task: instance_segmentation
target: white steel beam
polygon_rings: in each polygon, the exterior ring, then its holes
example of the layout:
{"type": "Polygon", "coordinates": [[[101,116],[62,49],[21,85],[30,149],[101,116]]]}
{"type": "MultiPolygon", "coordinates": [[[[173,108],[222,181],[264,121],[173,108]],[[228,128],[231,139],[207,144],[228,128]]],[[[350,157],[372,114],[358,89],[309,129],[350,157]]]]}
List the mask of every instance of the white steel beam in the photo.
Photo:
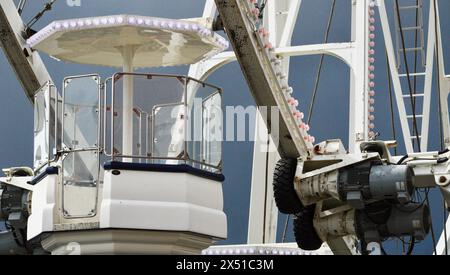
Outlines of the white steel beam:
{"type": "MultiPolygon", "coordinates": [[[[273,151],[274,143],[261,114],[258,113],[255,128],[255,135],[256,139],[254,145],[252,181],[250,204],[248,234],[247,242],[250,244],[263,243],[275,243],[277,235],[278,215],[278,210],[274,199],[272,183],[273,181],[273,174],[276,164],[281,157],[276,148],[273,151]],[[266,147],[272,150],[261,150],[266,147]],[[266,136],[268,140],[261,139],[266,136]]],[[[264,24],[270,33],[270,42],[277,48],[290,46],[301,4],[301,0],[282,0],[280,1],[268,1],[268,7],[266,10],[264,24]]],[[[283,69],[285,74],[289,77],[289,71],[290,57],[286,56],[283,60],[283,69]]]]}
{"type": "Polygon", "coordinates": [[[369,1],[366,0],[362,1],[352,0],[352,29],[351,33],[354,46],[353,56],[355,56],[356,61],[351,65],[352,73],[350,77],[349,128],[349,153],[359,152],[360,143],[368,140],[368,72],[368,43],[369,37],[368,23],[369,1]]]}
{"type": "MultiPolygon", "coordinates": [[[[436,3],[436,7],[437,13],[435,18],[437,25],[437,48],[439,55],[438,61],[439,69],[439,77],[441,86],[439,91],[440,95],[441,105],[442,127],[443,127],[444,142],[446,147],[450,147],[450,121],[449,112],[448,99],[450,92],[450,77],[446,75],[445,67],[444,54],[442,40],[442,35],[440,21],[439,9],[439,5],[440,4],[436,3]]],[[[450,234],[447,234],[447,239],[443,231],[436,248],[438,255],[448,255],[450,251],[446,251],[450,243],[450,234]]],[[[450,220],[447,218],[446,227],[447,232],[450,232],[450,220]]],[[[430,1],[434,3],[434,0],[430,1]]]]}
{"type": "Polygon", "coordinates": [[[448,99],[450,92],[450,76],[446,76],[446,71],[444,57],[444,51],[443,47],[441,27],[440,23],[439,6],[437,1],[436,5],[437,15],[436,21],[437,25],[437,47],[439,55],[438,65],[439,65],[439,76],[441,86],[440,89],[441,111],[443,132],[444,138],[444,144],[446,147],[450,147],[450,119],[449,110],[448,99]]]}
{"type": "Polygon", "coordinates": [[[281,47],[276,49],[275,52],[278,55],[285,57],[303,56],[312,55],[322,55],[320,54],[330,55],[342,60],[349,66],[352,67],[354,64],[354,60],[355,43],[351,42],[345,42],[343,43],[336,43],[318,44],[295,46],[281,47]]]}
{"type": "Polygon", "coordinates": [[[407,153],[413,153],[414,151],[412,143],[410,128],[409,124],[407,120],[407,115],[406,110],[403,99],[403,93],[398,71],[397,68],[397,63],[396,59],[395,54],[389,22],[385,4],[385,0],[378,0],[381,23],[385,42],[385,47],[387,52],[389,63],[389,68],[391,73],[398,110],[400,118],[401,125],[404,141],[407,153]]]}
{"type": "Polygon", "coordinates": [[[25,25],[21,18],[13,1],[14,0],[0,0],[0,39],[1,45],[5,54],[28,98],[33,104],[34,100],[34,93],[48,81],[52,80],[45,66],[42,61],[38,52],[32,50],[27,46],[26,41],[22,36],[22,34],[25,29],[25,25]]]}
{"type": "Polygon", "coordinates": [[[423,111],[421,135],[421,152],[427,152],[428,150],[429,126],[430,122],[430,113],[432,92],[434,64],[436,40],[436,27],[435,9],[434,0],[430,0],[430,5],[429,17],[428,38],[427,52],[426,63],[426,71],[424,87],[423,111]]]}

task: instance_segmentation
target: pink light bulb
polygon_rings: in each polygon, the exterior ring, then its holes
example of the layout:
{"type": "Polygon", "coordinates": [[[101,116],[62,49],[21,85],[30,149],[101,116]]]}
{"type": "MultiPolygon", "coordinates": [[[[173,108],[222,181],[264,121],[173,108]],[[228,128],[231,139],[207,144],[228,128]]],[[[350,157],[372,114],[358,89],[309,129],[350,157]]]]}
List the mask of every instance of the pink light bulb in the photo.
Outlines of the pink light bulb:
{"type": "Polygon", "coordinates": [[[374,90],[370,90],[372,91],[369,91],[369,96],[374,97],[376,93],[374,90]]]}
{"type": "Polygon", "coordinates": [[[369,119],[370,121],[374,121],[375,120],[375,116],[373,115],[369,115],[369,119]]]}
{"type": "Polygon", "coordinates": [[[375,99],[374,98],[370,98],[368,101],[368,103],[372,105],[375,104],[375,99]]]}
{"type": "Polygon", "coordinates": [[[375,79],[375,74],[371,73],[370,75],[369,73],[369,79],[373,79],[371,80],[375,79]]]}
{"type": "Polygon", "coordinates": [[[369,60],[370,63],[375,63],[376,59],[374,57],[370,57],[369,60]]]}
{"type": "Polygon", "coordinates": [[[369,112],[372,113],[376,112],[375,111],[375,108],[372,106],[369,107],[369,112]]]}
{"type": "Polygon", "coordinates": [[[257,8],[255,8],[251,10],[251,13],[256,17],[258,17],[260,13],[260,10],[257,8]]]}
{"type": "Polygon", "coordinates": [[[374,33],[370,33],[372,34],[369,34],[369,38],[371,39],[375,39],[375,37],[376,37],[374,33]]]}
{"type": "Polygon", "coordinates": [[[369,29],[372,33],[373,32],[375,31],[375,26],[371,25],[370,24],[369,29]]]}
{"type": "Polygon", "coordinates": [[[375,54],[375,50],[374,49],[370,49],[369,52],[370,55],[374,55],[375,54]]]}
{"type": "Polygon", "coordinates": [[[375,48],[376,43],[374,41],[370,41],[369,44],[369,46],[373,48],[374,46],[375,48]]]}
{"type": "Polygon", "coordinates": [[[371,123],[369,125],[369,129],[374,129],[375,128],[375,124],[371,123]]]}
{"type": "Polygon", "coordinates": [[[375,66],[374,65],[370,65],[369,67],[369,71],[375,71],[375,66]]]}
{"type": "Polygon", "coordinates": [[[375,86],[375,82],[371,81],[369,84],[369,87],[374,88],[375,86]]]}
{"type": "Polygon", "coordinates": [[[295,113],[294,111],[294,115],[296,118],[300,118],[303,119],[304,118],[304,114],[302,112],[298,111],[296,111],[295,113]]]}
{"type": "Polygon", "coordinates": [[[370,23],[372,24],[376,23],[374,22],[376,21],[374,17],[370,17],[369,20],[370,23]]]}

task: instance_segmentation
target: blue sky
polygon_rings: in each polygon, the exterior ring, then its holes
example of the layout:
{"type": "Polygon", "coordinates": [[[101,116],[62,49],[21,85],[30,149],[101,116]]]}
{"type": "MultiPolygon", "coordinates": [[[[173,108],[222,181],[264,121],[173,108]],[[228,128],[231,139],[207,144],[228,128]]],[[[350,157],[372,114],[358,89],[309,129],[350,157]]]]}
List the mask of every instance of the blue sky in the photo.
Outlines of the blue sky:
{"type": "MultiPolygon", "coordinates": [[[[0,67],[2,99],[0,103],[0,126],[3,131],[0,136],[0,167],[31,165],[33,150],[33,111],[3,53],[0,53],[0,67]]],[[[59,0],[51,11],[42,18],[34,27],[38,30],[54,20],[89,16],[119,14],[125,13],[173,18],[200,17],[205,0],[178,1],[174,0],[129,0],[125,1],[113,0],[82,0],[82,7],[68,7],[65,0],[59,0]]],[[[229,229],[229,238],[224,243],[245,243],[247,235],[248,211],[252,166],[253,147],[251,142],[225,142],[224,147],[224,173],[227,179],[224,184],[225,202],[225,210],[228,216],[229,229]]],[[[312,132],[318,140],[333,138],[341,138],[347,145],[348,133],[348,110],[349,70],[343,62],[331,57],[326,56],[314,116],[312,123],[312,132]]],[[[302,9],[296,27],[293,40],[294,45],[322,43],[328,15],[332,0],[303,0],[302,9]]],[[[224,89],[224,103],[228,106],[248,106],[254,104],[237,63],[232,63],[215,72],[207,81],[224,89]]],[[[294,87],[296,97],[300,99],[300,109],[307,111],[313,87],[319,56],[293,58],[291,64],[290,84],[294,87]]],[[[377,47],[377,70],[376,123],[381,139],[392,140],[391,131],[385,60],[381,39],[377,47]]],[[[100,67],[61,63],[43,55],[44,62],[58,87],[65,76],[99,72],[104,78],[112,75],[116,71],[100,67]]],[[[350,0],[337,0],[336,12],[330,35],[330,42],[344,42],[350,39],[350,0]]],[[[430,150],[439,148],[438,124],[436,95],[433,100],[430,142],[430,150]]],[[[441,199],[439,193],[432,193],[434,225],[437,239],[442,229],[441,199]]],[[[23,16],[26,21],[39,11],[45,1],[29,1],[23,16]]],[[[416,253],[429,255],[432,251],[431,236],[422,244],[418,245],[416,253]]],[[[156,72],[186,74],[187,66],[149,71],[156,72]]],[[[442,16],[443,34],[449,33],[450,18],[442,16]]],[[[441,12],[450,9],[450,1],[440,1],[441,12]]],[[[392,19],[393,7],[392,0],[387,0],[388,13],[392,19]]],[[[425,0],[425,21],[428,16],[428,0],[425,0]]],[[[280,215],[280,232],[284,223],[285,217],[280,215]]],[[[389,245],[391,251],[397,251],[395,242],[389,245]]],[[[449,45],[449,37],[444,35],[445,45],[449,45]]],[[[287,241],[293,241],[291,232],[287,241]]],[[[399,121],[396,117],[396,125],[399,130],[399,121]]],[[[399,153],[404,152],[403,148],[399,148],[399,153]]],[[[379,22],[376,27],[380,29],[379,22]]],[[[446,58],[447,65],[450,60],[446,58]]]]}

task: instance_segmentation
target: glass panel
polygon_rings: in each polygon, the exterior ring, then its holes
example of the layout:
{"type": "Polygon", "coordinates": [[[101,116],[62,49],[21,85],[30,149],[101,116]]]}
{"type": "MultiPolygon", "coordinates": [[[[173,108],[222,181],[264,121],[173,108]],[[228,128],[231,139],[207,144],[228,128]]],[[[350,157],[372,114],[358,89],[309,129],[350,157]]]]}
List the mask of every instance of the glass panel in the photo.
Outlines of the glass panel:
{"type": "Polygon", "coordinates": [[[49,161],[54,159],[56,146],[55,135],[55,105],[56,101],[55,98],[57,94],[56,88],[52,84],[47,84],[40,89],[40,90],[36,92],[35,97],[34,120],[34,169],[41,167],[49,161]]]}
{"type": "Polygon", "coordinates": [[[89,217],[96,214],[99,171],[99,142],[100,120],[99,76],[94,75],[66,79],[64,83],[63,122],[64,133],[63,138],[63,145],[66,150],[72,151],[65,156],[63,162],[63,213],[66,218],[74,218],[89,217]]]}
{"type": "Polygon", "coordinates": [[[121,73],[114,76],[113,90],[113,110],[109,115],[113,122],[113,146],[115,159],[123,161],[163,163],[167,164],[188,163],[197,168],[220,173],[221,168],[222,142],[222,127],[221,89],[189,78],[176,76],[160,75],[126,74],[121,73]],[[127,156],[122,153],[124,129],[124,111],[129,113],[128,117],[132,122],[132,129],[128,129],[133,135],[132,156],[127,156]],[[133,78],[134,88],[132,109],[123,110],[124,101],[123,88],[124,76],[133,78]]]}
{"type": "Polygon", "coordinates": [[[72,150],[81,149],[98,148],[99,116],[99,80],[98,76],[90,76],[88,77],[67,79],[65,82],[64,95],[64,133],[63,142],[65,147],[72,150]]]}
{"type": "Polygon", "coordinates": [[[192,166],[213,172],[219,172],[221,164],[222,152],[223,126],[221,94],[218,88],[190,79],[188,85],[190,114],[188,126],[188,153],[192,161],[192,166]]]}
{"type": "Polygon", "coordinates": [[[59,129],[61,129],[62,115],[61,104],[62,98],[58,92],[55,86],[52,85],[49,87],[50,91],[50,103],[49,118],[50,116],[49,123],[49,148],[50,152],[49,156],[51,160],[55,159],[58,148],[58,146],[61,142],[61,135],[59,132],[55,132],[59,129]]]}
{"type": "Polygon", "coordinates": [[[156,106],[153,112],[154,126],[153,130],[154,134],[152,157],[168,158],[184,158],[184,133],[185,125],[184,104],[179,104],[156,106]]]}
{"type": "Polygon", "coordinates": [[[62,165],[63,171],[63,213],[66,218],[90,217],[96,214],[97,196],[97,188],[99,171],[98,158],[99,156],[97,151],[86,151],[82,152],[74,152],[67,155],[64,160],[62,165]]]}
{"type": "Polygon", "coordinates": [[[47,138],[46,119],[46,96],[48,91],[46,88],[42,88],[37,92],[35,96],[34,119],[34,167],[35,169],[44,164],[47,160],[48,152],[47,153],[48,143],[47,138]]]}
{"type": "MultiPolygon", "coordinates": [[[[172,76],[144,75],[135,74],[133,76],[134,83],[133,106],[133,156],[146,158],[152,156],[152,147],[154,142],[154,138],[158,138],[160,142],[154,151],[157,157],[167,157],[171,140],[167,133],[168,129],[162,129],[163,132],[157,136],[152,135],[153,127],[158,123],[158,128],[169,125],[173,119],[171,114],[178,111],[172,106],[182,104],[184,92],[184,78],[172,76]],[[153,115],[157,114],[158,121],[155,124],[153,115]],[[156,107],[161,108],[154,114],[153,113],[156,107]],[[163,135],[165,140],[162,142],[163,135]],[[169,105],[172,107],[163,107],[169,105]]],[[[122,154],[123,126],[123,74],[117,74],[115,78],[114,84],[114,144],[115,154],[120,156],[122,154]]],[[[132,160],[138,162],[143,162],[138,158],[132,160]]]]}
{"type": "Polygon", "coordinates": [[[221,94],[217,92],[217,93],[211,96],[203,101],[203,136],[204,140],[203,145],[203,152],[202,156],[205,163],[210,165],[217,166],[221,165],[222,155],[222,143],[223,133],[222,126],[223,122],[221,104],[221,94]]]}

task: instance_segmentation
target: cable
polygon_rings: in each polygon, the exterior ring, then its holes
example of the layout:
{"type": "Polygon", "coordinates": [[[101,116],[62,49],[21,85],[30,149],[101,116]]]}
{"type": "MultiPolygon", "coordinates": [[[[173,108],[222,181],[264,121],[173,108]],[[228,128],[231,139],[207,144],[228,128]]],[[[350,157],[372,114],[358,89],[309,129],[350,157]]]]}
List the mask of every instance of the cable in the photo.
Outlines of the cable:
{"type": "Polygon", "coordinates": [[[407,155],[403,156],[398,162],[397,165],[402,165],[403,164],[405,160],[409,158],[409,155],[407,155]]]}
{"type": "Polygon", "coordinates": [[[412,255],[413,252],[415,247],[415,238],[413,235],[411,238],[409,247],[407,252],[406,255],[412,255]]]}
{"type": "Polygon", "coordinates": [[[43,9],[34,16],[26,25],[26,32],[30,32],[29,31],[34,24],[39,21],[39,20],[47,11],[51,10],[53,5],[56,1],[57,0],[51,0],[45,4],[43,9]]]}
{"type": "Polygon", "coordinates": [[[19,15],[21,15],[27,2],[27,0],[20,0],[19,4],[18,5],[18,11],[19,15]]]}
{"type": "MultiPolygon", "coordinates": [[[[310,125],[311,123],[313,111],[315,103],[318,90],[319,83],[321,78],[321,74],[324,61],[325,55],[321,54],[320,61],[316,77],[314,89],[311,102],[309,107],[308,120],[307,124],[310,125]]],[[[325,34],[324,43],[328,42],[329,35],[335,10],[336,2],[336,0],[333,0],[327,25],[327,28],[325,34]]]]}
{"type": "Polygon", "coordinates": [[[287,216],[283,232],[282,237],[282,243],[284,243],[286,239],[288,226],[291,216],[292,215],[287,215],[287,216]]]}
{"type": "Polygon", "coordinates": [[[402,45],[403,51],[403,58],[405,63],[406,73],[408,80],[409,93],[412,107],[413,117],[413,126],[416,138],[417,143],[418,151],[421,151],[420,139],[419,134],[417,123],[416,108],[413,91],[412,90],[411,80],[409,67],[407,58],[406,53],[405,39],[402,27],[401,19],[400,14],[400,9],[399,5],[398,0],[395,0],[397,16],[397,19],[401,36],[402,45]]]}
{"type": "MultiPolygon", "coordinates": [[[[416,94],[417,88],[417,74],[416,76],[417,70],[417,65],[418,51],[414,51],[414,69],[413,73],[415,73],[414,77],[413,78],[413,93],[416,94]]],[[[418,46],[418,28],[416,28],[415,31],[415,42],[414,46],[417,50],[418,46]]],[[[416,19],[416,26],[420,25],[419,24],[419,8],[417,8],[415,17],[416,19]]],[[[421,0],[416,0],[416,6],[419,7],[419,1],[421,0]]],[[[416,103],[416,98],[415,97],[413,98],[415,105],[416,103]]]]}
{"type": "Polygon", "coordinates": [[[259,19],[263,19],[264,15],[264,11],[267,4],[267,1],[269,0],[266,0],[258,7],[259,11],[259,19]]]}

